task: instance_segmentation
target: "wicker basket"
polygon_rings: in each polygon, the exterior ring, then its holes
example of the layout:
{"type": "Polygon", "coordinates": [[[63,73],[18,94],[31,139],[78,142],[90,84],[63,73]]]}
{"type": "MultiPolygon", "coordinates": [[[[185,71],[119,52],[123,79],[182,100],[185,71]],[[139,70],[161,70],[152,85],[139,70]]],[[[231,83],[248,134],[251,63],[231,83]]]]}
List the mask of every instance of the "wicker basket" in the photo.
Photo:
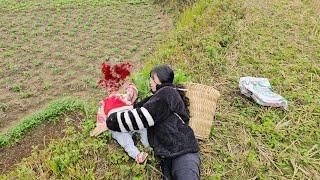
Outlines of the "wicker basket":
{"type": "Polygon", "coordinates": [[[210,138],[209,137],[213,120],[216,108],[217,101],[220,96],[220,94],[217,90],[210,86],[200,84],[192,83],[187,83],[189,84],[184,84],[184,85],[187,90],[186,94],[190,101],[190,116],[191,116],[189,124],[194,131],[197,138],[202,139],[210,138]]]}

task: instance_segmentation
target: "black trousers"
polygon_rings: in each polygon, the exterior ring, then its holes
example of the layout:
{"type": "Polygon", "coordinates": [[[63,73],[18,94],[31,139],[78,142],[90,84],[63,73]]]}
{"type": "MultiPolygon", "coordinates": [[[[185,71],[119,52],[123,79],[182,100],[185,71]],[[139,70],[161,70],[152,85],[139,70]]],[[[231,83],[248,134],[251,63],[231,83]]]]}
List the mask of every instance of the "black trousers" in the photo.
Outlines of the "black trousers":
{"type": "Polygon", "coordinates": [[[200,178],[200,158],[199,153],[188,153],[174,158],[170,158],[162,159],[160,163],[161,169],[162,169],[163,177],[164,180],[199,180],[200,178]]]}

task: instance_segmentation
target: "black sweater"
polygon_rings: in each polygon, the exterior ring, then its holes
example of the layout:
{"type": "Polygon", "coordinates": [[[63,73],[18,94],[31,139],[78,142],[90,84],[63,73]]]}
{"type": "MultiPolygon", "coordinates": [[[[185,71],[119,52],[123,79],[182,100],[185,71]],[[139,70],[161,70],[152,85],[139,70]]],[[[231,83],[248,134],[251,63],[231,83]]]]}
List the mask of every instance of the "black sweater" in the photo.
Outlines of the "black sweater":
{"type": "Polygon", "coordinates": [[[181,97],[175,88],[169,86],[165,86],[160,89],[152,96],[145,100],[147,102],[137,103],[142,107],[138,107],[132,110],[128,110],[124,112],[117,112],[112,114],[108,117],[106,122],[109,129],[114,131],[125,132],[146,128],[147,128],[148,140],[156,155],[162,158],[171,158],[188,153],[194,153],[200,151],[192,129],[181,120],[189,117],[188,116],[185,105],[181,97]]]}

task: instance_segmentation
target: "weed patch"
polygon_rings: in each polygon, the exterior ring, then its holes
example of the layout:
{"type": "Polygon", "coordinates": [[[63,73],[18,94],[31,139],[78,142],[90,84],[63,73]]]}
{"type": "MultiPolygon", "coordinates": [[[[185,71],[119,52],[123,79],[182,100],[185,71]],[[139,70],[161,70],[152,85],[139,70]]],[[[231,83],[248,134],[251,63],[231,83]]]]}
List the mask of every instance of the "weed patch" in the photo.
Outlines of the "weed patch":
{"type": "Polygon", "coordinates": [[[17,142],[23,137],[24,133],[28,131],[28,130],[37,126],[41,123],[45,121],[53,121],[57,120],[59,116],[65,113],[77,111],[82,111],[82,112],[86,109],[84,108],[85,104],[84,102],[79,100],[75,100],[71,98],[65,98],[67,99],[57,100],[53,102],[45,109],[35,113],[34,114],[22,119],[19,124],[10,128],[7,133],[3,134],[0,135],[0,147],[4,147],[12,145],[17,142]]]}

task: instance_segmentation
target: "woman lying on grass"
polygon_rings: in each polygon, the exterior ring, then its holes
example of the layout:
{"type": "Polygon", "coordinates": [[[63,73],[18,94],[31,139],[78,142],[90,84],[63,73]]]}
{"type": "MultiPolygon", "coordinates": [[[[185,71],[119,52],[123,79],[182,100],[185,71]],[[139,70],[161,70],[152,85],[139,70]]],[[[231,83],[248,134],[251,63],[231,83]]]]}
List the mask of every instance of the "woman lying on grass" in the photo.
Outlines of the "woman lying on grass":
{"type": "Polygon", "coordinates": [[[106,120],[107,128],[113,131],[124,132],[129,132],[133,130],[139,130],[147,128],[147,132],[148,140],[155,153],[161,160],[161,169],[165,179],[176,179],[187,180],[200,179],[200,165],[199,148],[193,131],[188,125],[189,120],[188,99],[185,95],[184,91],[182,91],[173,84],[174,74],[173,70],[169,66],[163,65],[152,69],[150,73],[150,85],[153,95],[134,105],[134,109],[117,112],[110,114],[106,120]]]}

